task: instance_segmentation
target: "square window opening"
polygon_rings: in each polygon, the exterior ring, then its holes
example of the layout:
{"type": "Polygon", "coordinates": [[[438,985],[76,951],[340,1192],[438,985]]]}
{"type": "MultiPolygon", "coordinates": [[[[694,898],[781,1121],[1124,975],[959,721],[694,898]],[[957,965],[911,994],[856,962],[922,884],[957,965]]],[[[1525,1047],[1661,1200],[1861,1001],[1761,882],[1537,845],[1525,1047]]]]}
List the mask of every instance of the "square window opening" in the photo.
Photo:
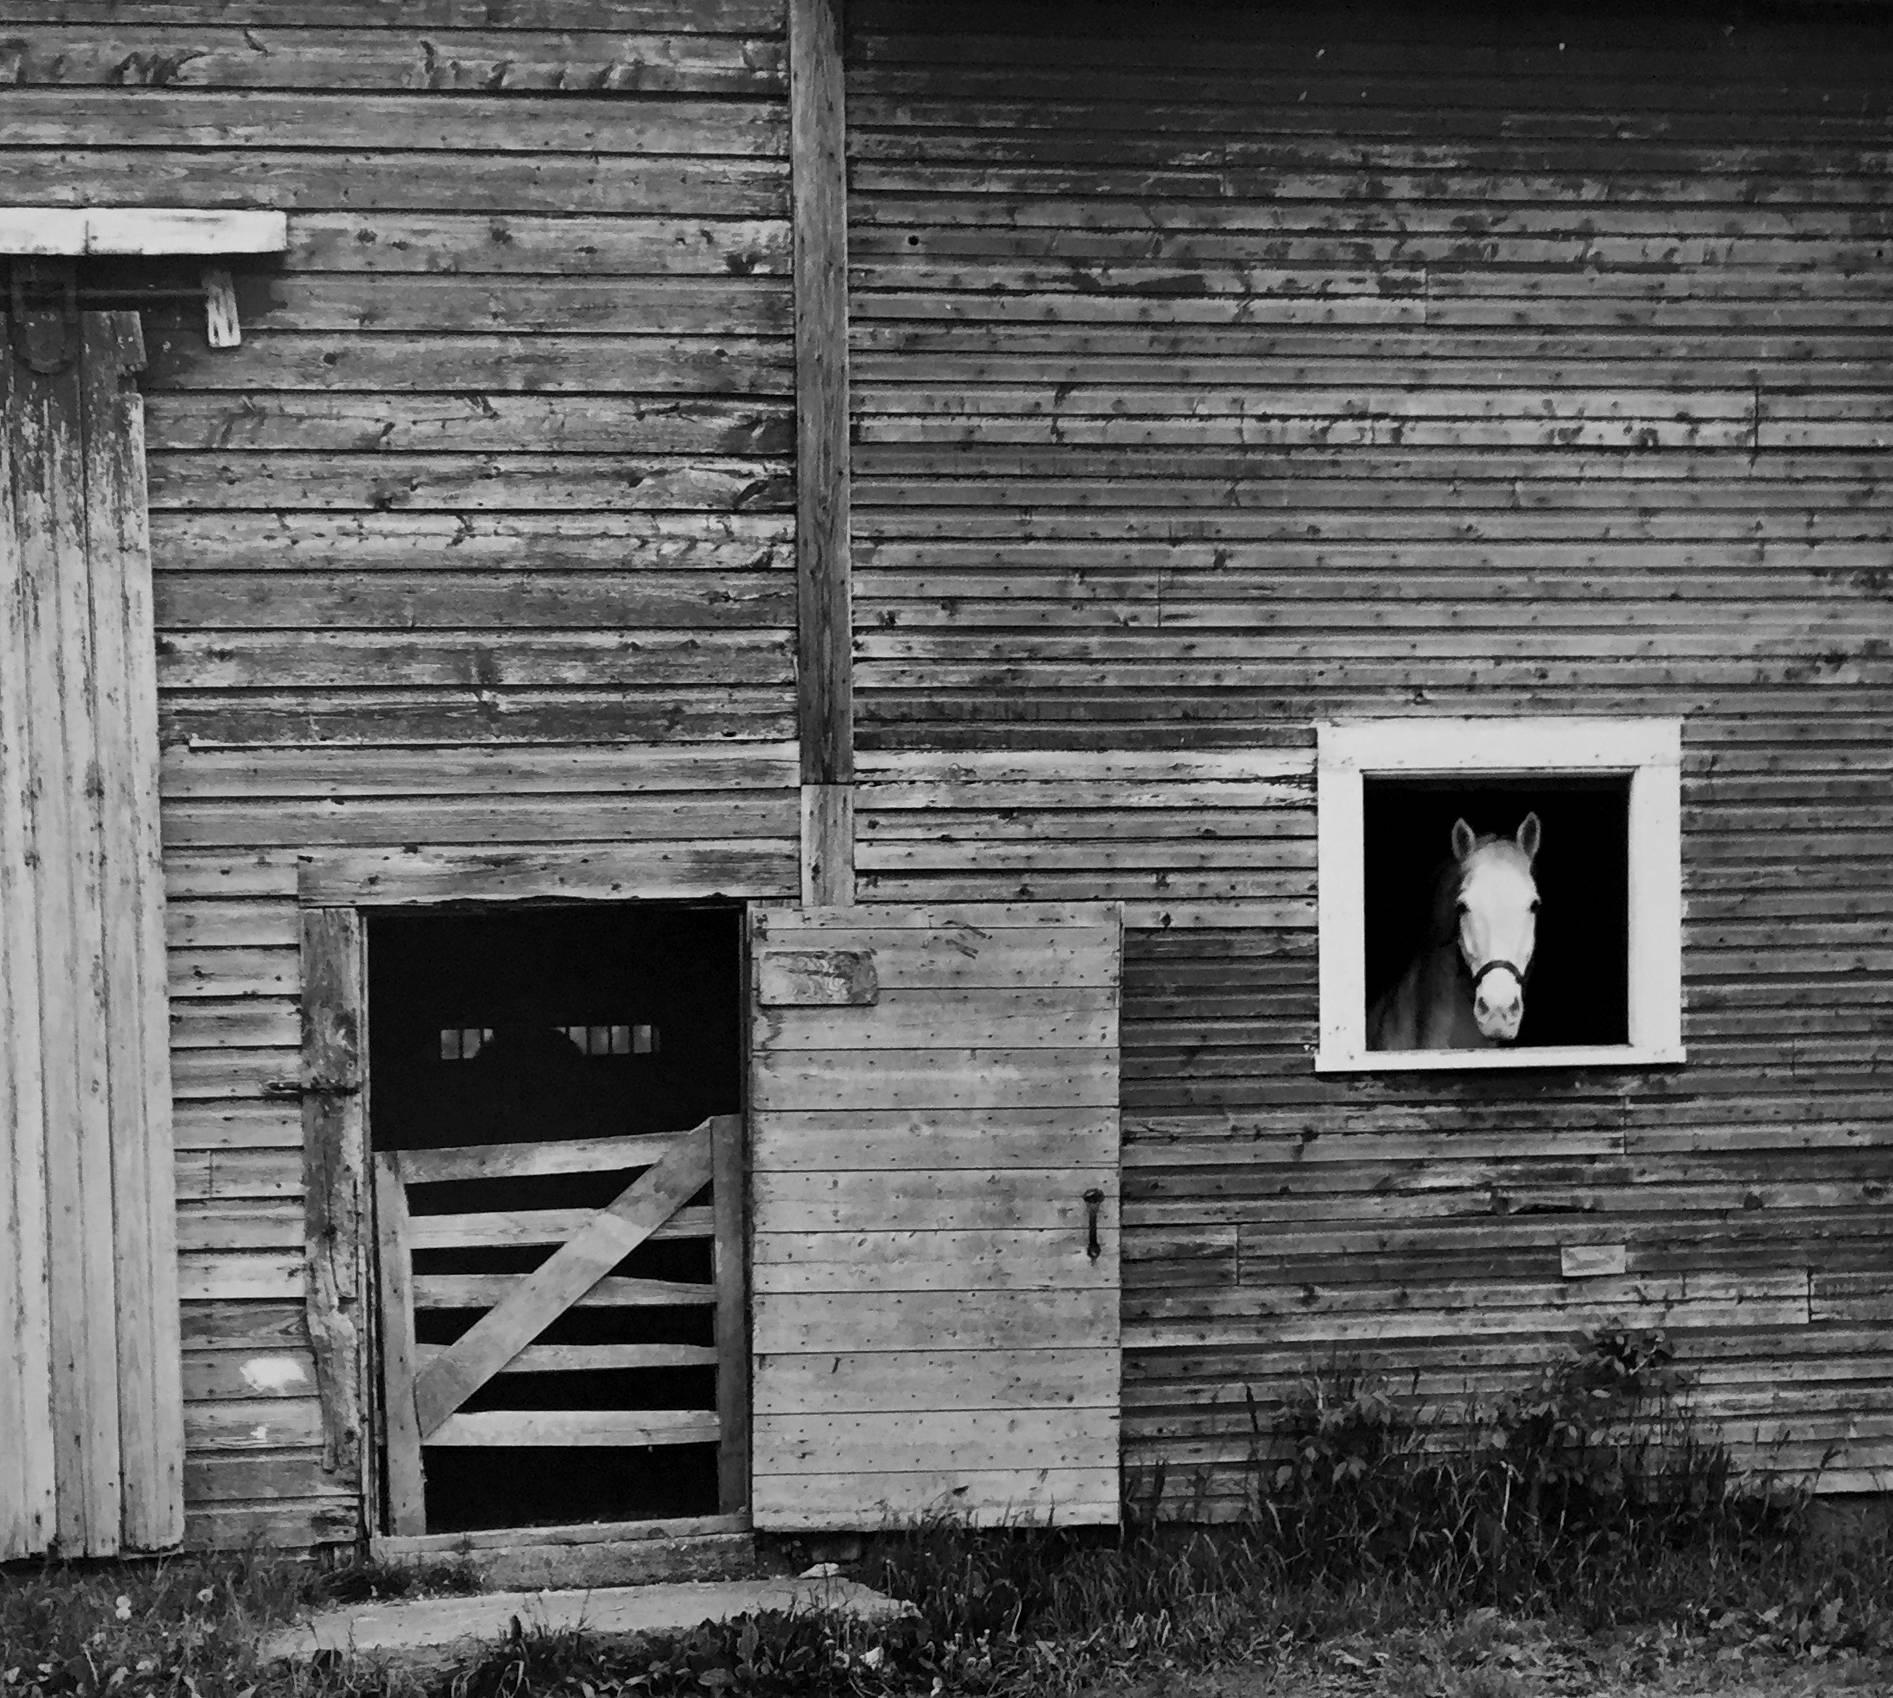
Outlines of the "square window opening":
{"type": "Polygon", "coordinates": [[[1681,725],[1677,720],[1390,719],[1317,728],[1320,1039],[1314,1064],[1322,1072],[1655,1064],[1681,1062],[1681,725]]]}
{"type": "MultiPolygon", "coordinates": [[[[1538,822],[1529,886],[1518,885],[1514,900],[1539,902],[1530,920],[1533,948],[1524,971],[1516,1047],[1625,1045],[1629,1042],[1629,777],[1607,775],[1550,778],[1465,776],[1430,778],[1366,777],[1363,787],[1363,869],[1366,964],[1364,1009],[1370,1050],[1379,1034],[1392,1032],[1411,1001],[1415,970],[1423,978],[1430,953],[1442,951],[1457,988],[1468,988],[1471,970],[1458,950],[1451,904],[1460,864],[1453,850],[1454,827],[1463,820],[1475,839],[1513,845],[1528,818],[1538,822]]],[[[1500,912],[1492,920],[1500,932],[1519,916],[1500,912]]]]}

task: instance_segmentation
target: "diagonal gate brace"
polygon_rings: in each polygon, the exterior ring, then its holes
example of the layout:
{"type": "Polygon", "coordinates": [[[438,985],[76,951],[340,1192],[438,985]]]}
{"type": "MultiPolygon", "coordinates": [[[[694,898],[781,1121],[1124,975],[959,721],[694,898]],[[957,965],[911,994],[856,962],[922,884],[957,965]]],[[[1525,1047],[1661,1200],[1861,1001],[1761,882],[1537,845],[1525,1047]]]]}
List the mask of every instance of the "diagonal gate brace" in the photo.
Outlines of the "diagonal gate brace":
{"type": "Polygon", "coordinates": [[[435,1432],[480,1388],[708,1183],[712,1174],[711,1121],[681,1136],[675,1146],[497,1304],[418,1377],[414,1394],[421,1440],[435,1432]]]}

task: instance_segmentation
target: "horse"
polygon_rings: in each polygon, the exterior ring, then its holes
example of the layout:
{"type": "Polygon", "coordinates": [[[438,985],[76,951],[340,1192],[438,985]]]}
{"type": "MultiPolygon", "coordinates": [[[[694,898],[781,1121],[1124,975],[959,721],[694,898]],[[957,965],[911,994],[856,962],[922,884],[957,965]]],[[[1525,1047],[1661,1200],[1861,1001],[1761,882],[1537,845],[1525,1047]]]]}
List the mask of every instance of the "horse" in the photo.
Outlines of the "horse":
{"type": "Polygon", "coordinates": [[[1541,823],[1534,811],[1521,822],[1514,837],[1476,836],[1463,818],[1451,827],[1451,858],[1442,864],[1435,882],[1428,938],[1397,982],[1369,1011],[1367,1033],[1370,1050],[1452,1049],[1490,1047],[1516,1040],[1522,1018],[1524,982],[1534,953],[1539,897],[1531,869],[1541,844],[1541,823]]]}

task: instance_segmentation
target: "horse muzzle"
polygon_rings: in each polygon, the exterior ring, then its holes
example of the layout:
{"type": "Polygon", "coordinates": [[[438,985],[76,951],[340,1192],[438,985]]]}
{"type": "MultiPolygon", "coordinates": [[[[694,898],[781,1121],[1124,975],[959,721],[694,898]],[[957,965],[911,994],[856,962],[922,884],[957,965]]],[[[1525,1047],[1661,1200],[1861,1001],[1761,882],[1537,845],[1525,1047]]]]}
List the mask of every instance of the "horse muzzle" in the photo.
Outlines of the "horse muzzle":
{"type": "Polygon", "coordinates": [[[1522,1022],[1524,974],[1514,963],[1496,958],[1486,962],[1474,973],[1472,986],[1474,1019],[1482,1035],[1488,1038],[1508,1042],[1516,1039],[1522,1022]]]}

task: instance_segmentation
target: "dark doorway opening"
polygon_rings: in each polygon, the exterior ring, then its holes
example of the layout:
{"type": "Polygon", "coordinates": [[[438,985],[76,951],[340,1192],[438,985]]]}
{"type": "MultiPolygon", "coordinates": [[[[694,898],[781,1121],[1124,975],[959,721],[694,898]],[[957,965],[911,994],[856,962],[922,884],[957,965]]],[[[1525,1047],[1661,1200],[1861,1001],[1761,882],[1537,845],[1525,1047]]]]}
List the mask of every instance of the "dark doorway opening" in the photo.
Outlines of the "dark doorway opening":
{"type": "MultiPolygon", "coordinates": [[[[411,1182],[404,1191],[411,1232],[412,1335],[419,1366],[466,1333],[496,1299],[554,1252],[554,1220],[581,1224],[639,1177],[637,1163],[541,1173],[530,1147],[681,1133],[744,1106],[740,908],[628,906],[378,915],[369,919],[370,1135],[376,1153],[506,1148],[509,1177],[411,1182]]],[[[464,1415],[502,1420],[456,1422],[457,1442],[422,1442],[427,1532],[700,1516],[719,1511],[718,1443],[687,1415],[718,1410],[714,1257],[708,1188],[615,1266],[588,1299],[556,1316],[508,1370],[495,1375],[460,1406],[464,1415]],[[560,1442],[587,1429],[606,1434],[638,1422],[626,1412],[649,1412],[648,1426],[673,1430],[664,1443],[560,1442]],[[488,1442],[495,1431],[526,1436],[527,1442],[488,1442]]]]}
{"type": "Polygon", "coordinates": [[[1628,777],[1456,777],[1449,779],[1368,778],[1362,786],[1367,1008],[1395,983],[1427,938],[1435,879],[1450,855],[1453,822],[1463,817],[1476,833],[1511,837],[1529,812],[1539,815],[1543,839],[1533,869],[1542,903],[1518,1046],[1611,1045],[1628,1043],[1629,928],[1628,777]]]}

